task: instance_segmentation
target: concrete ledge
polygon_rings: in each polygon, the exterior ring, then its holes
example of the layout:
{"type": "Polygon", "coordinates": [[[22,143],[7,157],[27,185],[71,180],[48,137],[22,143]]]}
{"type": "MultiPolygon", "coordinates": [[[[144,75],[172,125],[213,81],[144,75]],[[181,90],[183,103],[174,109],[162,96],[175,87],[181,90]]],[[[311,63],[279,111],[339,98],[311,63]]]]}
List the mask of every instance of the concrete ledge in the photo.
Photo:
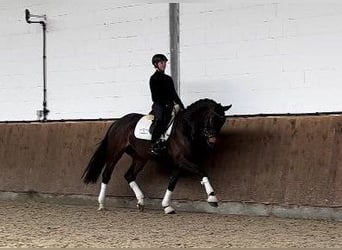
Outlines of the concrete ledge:
{"type": "MultiPolygon", "coordinates": [[[[273,216],[283,218],[314,219],[321,220],[342,221],[342,207],[318,207],[291,205],[259,204],[248,202],[233,202],[229,201],[219,202],[219,207],[217,208],[211,207],[207,202],[203,201],[177,200],[173,200],[172,205],[177,211],[211,213],[227,215],[265,216],[273,216]]],[[[29,201],[75,205],[81,205],[94,206],[94,209],[97,209],[97,196],[85,195],[68,195],[48,194],[32,192],[24,192],[20,193],[12,192],[0,192],[0,200],[9,200],[22,202],[29,201]]],[[[106,202],[106,207],[136,208],[136,199],[133,197],[107,197],[106,202]]],[[[163,214],[163,210],[161,204],[162,199],[153,199],[145,198],[145,208],[149,209],[160,210],[163,214]]]]}

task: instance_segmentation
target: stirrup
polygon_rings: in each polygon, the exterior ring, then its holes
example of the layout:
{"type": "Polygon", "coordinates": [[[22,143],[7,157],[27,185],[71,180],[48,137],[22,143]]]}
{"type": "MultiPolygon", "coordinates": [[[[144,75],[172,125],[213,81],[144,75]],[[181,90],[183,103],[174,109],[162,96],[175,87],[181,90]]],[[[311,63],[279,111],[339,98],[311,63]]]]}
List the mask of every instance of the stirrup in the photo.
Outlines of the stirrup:
{"type": "Polygon", "coordinates": [[[152,144],[149,150],[149,153],[155,156],[157,156],[161,155],[166,148],[166,146],[164,144],[162,140],[158,140],[158,141],[152,144]]]}
{"type": "Polygon", "coordinates": [[[150,148],[149,150],[149,154],[155,156],[159,156],[160,154],[161,153],[153,148],[150,148]]]}

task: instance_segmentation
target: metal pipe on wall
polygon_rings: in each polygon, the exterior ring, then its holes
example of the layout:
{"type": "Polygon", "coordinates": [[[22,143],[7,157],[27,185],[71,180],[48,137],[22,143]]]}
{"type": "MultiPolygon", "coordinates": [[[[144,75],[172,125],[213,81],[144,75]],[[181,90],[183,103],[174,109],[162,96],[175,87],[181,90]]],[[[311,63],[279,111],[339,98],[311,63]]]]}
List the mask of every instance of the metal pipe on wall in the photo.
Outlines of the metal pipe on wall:
{"type": "Polygon", "coordinates": [[[46,15],[35,15],[31,14],[29,10],[27,8],[25,11],[25,16],[26,22],[30,24],[33,23],[37,23],[42,25],[43,31],[43,110],[38,110],[38,114],[37,114],[39,118],[43,117],[42,121],[46,121],[49,111],[47,108],[47,100],[46,75],[46,15]],[[37,21],[33,21],[29,19],[32,18],[37,18],[37,21]]]}

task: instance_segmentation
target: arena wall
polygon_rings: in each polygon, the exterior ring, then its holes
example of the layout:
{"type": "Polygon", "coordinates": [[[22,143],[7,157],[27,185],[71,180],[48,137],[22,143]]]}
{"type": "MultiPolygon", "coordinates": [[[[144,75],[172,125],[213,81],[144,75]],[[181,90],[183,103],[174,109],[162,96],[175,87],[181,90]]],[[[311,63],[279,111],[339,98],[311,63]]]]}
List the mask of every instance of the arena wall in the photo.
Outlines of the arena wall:
{"type": "MultiPolygon", "coordinates": [[[[239,202],[250,204],[274,205],[284,207],[291,205],[330,208],[338,208],[342,206],[342,133],[342,116],[324,115],[320,116],[294,116],[254,117],[229,117],[222,131],[220,139],[211,157],[202,166],[207,170],[220,202],[239,202]]],[[[96,197],[99,190],[99,184],[86,186],[81,180],[82,173],[98,143],[102,138],[112,121],[90,121],[86,122],[10,123],[0,123],[0,191],[16,193],[35,193],[61,195],[87,195],[96,197]]],[[[148,199],[161,199],[166,189],[168,180],[168,171],[162,167],[150,162],[138,177],[137,181],[148,199]]],[[[173,195],[174,201],[205,201],[206,194],[197,177],[189,175],[180,180],[173,195]]],[[[112,197],[135,198],[123,176],[130,162],[127,156],[123,156],[115,170],[109,186],[108,195],[112,197]]]]}

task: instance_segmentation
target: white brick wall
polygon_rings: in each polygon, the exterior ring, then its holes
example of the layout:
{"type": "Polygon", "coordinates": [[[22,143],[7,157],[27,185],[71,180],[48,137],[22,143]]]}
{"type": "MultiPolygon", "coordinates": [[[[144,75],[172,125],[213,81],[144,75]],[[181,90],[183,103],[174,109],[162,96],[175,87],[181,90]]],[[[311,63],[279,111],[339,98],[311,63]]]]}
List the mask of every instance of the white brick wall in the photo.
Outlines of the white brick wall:
{"type": "Polygon", "coordinates": [[[26,24],[24,17],[24,12],[27,7],[33,14],[47,14],[47,94],[48,108],[51,112],[47,119],[110,118],[119,117],[130,112],[140,112],[145,113],[150,110],[151,103],[148,83],[149,77],[154,71],[150,61],[154,53],[169,53],[169,34],[168,3],[147,3],[133,4],[122,1],[103,0],[99,1],[81,0],[2,0],[0,4],[0,120],[36,120],[36,110],[42,109],[43,82],[42,77],[42,29],[40,24],[26,24]]]}
{"type": "MultiPolygon", "coordinates": [[[[169,54],[168,3],[131,3],[124,1],[100,0],[95,2],[91,0],[1,0],[0,5],[0,120],[36,120],[36,110],[42,109],[42,29],[40,25],[25,23],[24,11],[27,7],[33,14],[47,14],[47,74],[49,119],[115,118],[131,112],[147,113],[151,104],[148,80],[153,71],[150,59],[153,54],[159,52],[169,54]]],[[[342,77],[342,1],[318,1],[264,0],[253,1],[244,0],[210,3],[180,3],[180,40],[181,44],[180,86],[181,96],[186,106],[200,98],[209,97],[226,104],[234,104],[230,114],[289,113],[331,111],[342,111],[342,102],[340,97],[342,77]]]]}
{"type": "Polygon", "coordinates": [[[342,101],[339,97],[339,93],[342,89],[342,25],[342,1],[268,1],[230,1],[223,4],[185,3],[181,5],[181,90],[182,96],[188,104],[201,97],[211,97],[225,104],[233,103],[232,114],[284,113],[293,113],[331,111],[342,111],[342,101]]]}

